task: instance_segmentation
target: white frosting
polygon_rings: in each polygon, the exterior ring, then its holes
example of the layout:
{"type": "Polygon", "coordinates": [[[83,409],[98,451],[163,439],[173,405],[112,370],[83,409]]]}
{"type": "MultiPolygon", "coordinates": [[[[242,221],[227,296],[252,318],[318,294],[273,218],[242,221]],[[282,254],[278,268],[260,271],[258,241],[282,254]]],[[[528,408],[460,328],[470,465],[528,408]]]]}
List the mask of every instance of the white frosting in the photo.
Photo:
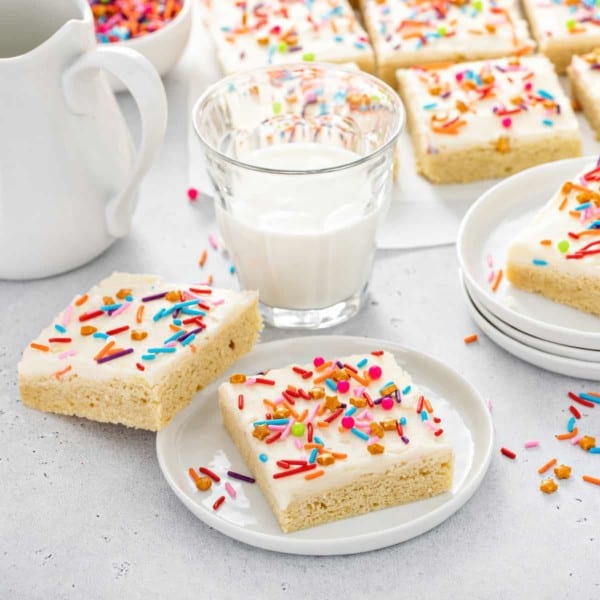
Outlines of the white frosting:
{"type": "Polygon", "coordinates": [[[579,136],[578,124],[569,102],[563,92],[551,63],[543,56],[521,58],[517,65],[513,64],[515,59],[503,59],[457,64],[445,69],[426,70],[412,69],[399,71],[405,98],[412,106],[415,135],[430,153],[450,151],[488,144],[495,144],[500,137],[527,142],[550,139],[555,143],[558,138],[571,139],[579,136]],[[468,89],[463,83],[469,79],[477,80],[485,70],[493,76],[492,88],[486,97],[481,98],[480,90],[487,87],[484,82],[475,89],[468,89]],[[457,135],[438,133],[432,129],[432,119],[437,119],[438,126],[457,118],[465,122],[457,135]],[[518,98],[523,99],[527,109],[514,114],[501,114],[503,109],[514,110],[518,108],[518,98]],[[549,96],[555,101],[551,106],[545,106],[540,95],[549,96]],[[468,109],[462,113],[457,107],[460,103],[468,109]]]}
{"type": "Polygon", "coordinates": [[[598,6],[589,6],[580,1],[574,4],[569,0],[525,0],[534,31],[539,39],[541,47],[545,47],[553,40],[564,42],[568,44],[595,43],[600,43],[600,20],[598,16],[598,6]]]}
{"type": "MultiPolygon", "coordinates": [[[[33,342],[50,348],[49,352],[43,351],[28,345],[18,366],[19,375],[26,377],[52,375],[70,366],[71,368],[63,377],[67,379],[74,375],[96,380],[101,380],[119,377],[142,377],[153,382],[158,380],[178,361],[195,347],[197,352],[202,352],[202,346],[225,324],[258,299],[255,292],[240,292],[210,288],[206,285],[195,285],[167,283],[157,276],[115,273],[88,292],[88,300],[80,306],[76,306],[77,297],[33,342]],[[170,326],[173,322],[173,314],[155,321],[153,317],[162,309],[172,309],[176,303],[163,299],[141,302],[142,298],[171,290],[186,291],[190,298],[203,303],[211,308],[207,311],[198,307],[197,302],[186,310],[207,312],[202,319],[206,327],[187,346],[177,342],[173,353],[156,353],[154,360],[145,360],[142,356],[154,354],[148,349],[165,347],[165,341],[175,333],[170,326]],[[103,297],[109,296],[117,303],[127,305],[127,300],[117,299],[116,294],[120,289],[130,289],[132,300],[123,312],[110,316],[106,314],[81,322],[78,317],[103,307],[103,297]],[[105,345],[114,340],[114,349],[134,349],[133,353],[99,364],[94,358],[105,345]],[[130,326],[129,330],[112,335],[105,339],[81,334],[81,326],[94,326],[100,332],[110,331],[126,325],[130,326]],[[131,330],[145,331],[148,335],[145,339],[137,341],[131,338],[131,330]],[[189,291],[190,287],[197,289],[212,289],[211,294],[197,294],[189,291]],[[135,320],[139,306],[145,306],[141,323],[135,320]],[[48,342],[51,338],[72,338],[70,343],[48,342]],[[139,370],[135,363],[143,364],[145,371],[139,370]],[[56,324],[65,328],[65,332],[57,331],[56,324]]],[[[180,325],[184,330],[191,331],[199,326],[195,323],[180,325]]],[[[194,316],[180,312],[179,319],[188,319],[194,316]]]]}
{"type": "Polygon", "coordinates": [[[369,26],[372,41],[379,60],[384,61],[394,57],[406,65],[424,62],[453,59],[459,57],[463,59],[509,55],[525,48],[533,49],[534,44],[529,36],[526,23],[519,15],[514,2],[510,0],[468,0],[463,4],[449,2],[405,0],[364,0],[365,19],[369,26]]]}
{"type": "Polygon", "coordinates": [[[571,74],[578,78],[584,88],[585,87],[586,94],[592,97],[598,102],[600,102],[600,56],[596,55],[594,62],[588,62],[585,57],[574,55],[570,67],[571,74]]]}
{"type": "Polygon", "coordinates": [[[243,69],[311,60],[337,62],[372,60],[373,52],[366,33],[357,20],[352,9],[346,0],[300,0],[293,2],[282,0],[248,1],[245,10],[234,0],[204,0],[208,28],[214,40],[221,65],[228,74],[243,69]]]}
{"type": "MultiPolygon", "coordinates": [[[[568,256],[575,254],[585,246],[595,241],[600,242],[600,235],[584,235],[577,239],[570,238],[569,233],[579,234],[587,230],[596,221],[600,222],[600,181],[586,183],[584,187],[598,194],[596,204],[592,200],[592,208],[588,211],[577,211],[580,217],[572,216],[571,212],[585,201],[578,197],[582,190],[576,188],[566,195],[561,188],[537,214],[527,228],[523,230],[509,246],[508,255],[508,263],[530,266],[536,264],[532,261],[544,261],[548,264],[536,265],[540,268],[557,270],[561,272],[596,279],[600,278],[600,254],[592,254],[579,259],[568,258],[568,256]],[[557,245],[564,241],[568,241],[568,250],[562,252],[557,245]],[[549,246],[541,244],[542,240],[550,240],[549,246]],[[566,196],[567,201],[562,210],[560,208],[566,196]]],[[[591,164],[583,171],[570,181],[581,186],[583,176],[595,168],[595,164],[591,164]]],[[[594,247],[600,249],[600,243],[594,247]]]]}
{"type": "MultiPolygon", "coordinates": [[[[303,447],[307,440],[307,430],[301,438],[291,434],[283,440],[278,440],[270,444],[253,436],[255,422],[264,420],[268,408],[263,402],[264,397],[274,402],[281,398],[280,393],[289,385],[309,391],[313,386],[313,378],[321,375],[310,364],[302,367],[313,372],[313,377],[303,380],[291,367],[269,371],[265,377],[276,382],[274,386],[224,383],[220,388],[219,399],[221,410],[240,423],[247,443],[256,457],[265,453],[269,459],[259,466],[270,485],[273,497],[283,511],[293,500],[347,484],[367,474],[384,472],[394,465],[408,464],[439,455],[448,455],[449,445],[443,441],[444,434],[437,438],[416,412],[420,391],[412,384],[410,375],[400,368],[390,353],[377,357],[370,354],[340,358],[341,362],[356,367],[361,359],[368,358],[368,365],[357,370],[361,373],[373,365],[379,365],[383,371],[380,379],[371,382],[366,389],[374,401],[381,396],[380,389],[393,380],[401,394],[401,403],[394,402],[392,410],[385,410],[380,405],[368,409],[376,422],[404,417],[407,421],[402,430],[409,442],[405,443],[396,431],[386,431],[379,443],[384,446],[384,453],[372,455],[367,449],[367,442],[349,431],[339,432],[343,414],[324,429],[316,424],[332,414],[329,410],[313,419],[314,434],[324,442],[326,449],[347,455],[346,459],[336,460],[334,464],[326,466],[317,465],[315,470],[324,469],[324,475],[308,481],[303,477],[312,471],[273,480],[273,474],[284,470],[276,464],[279,459],[309,460],[311,450],[303,447]],[[244,409],[238,409],[238,394],[244,395],[244,409]],[[301,449],[295,444],[298,439],[301,443],[301,449]],[[401,393],[409,387],[410,391],[401,393]]],[[[340,402],[347,404],[345,411],[351,408],[349,401],[361,385],[350,379],[350,393],[333,392],[324,384],[319,384],[328,396],[337,395],[340,402]]],[[[309,412],[304,422],[307,423],[315,406],[324,401],[296,398],[294,408],[300,415],[306,408],[309,412]]],[[[429,415],[429,422],[433,429],[443,428],[444,423],[436,424],[432,421],[434,413],[429,415]]],[[[366,409],[357,408],[354,418],[366,409]]]]}

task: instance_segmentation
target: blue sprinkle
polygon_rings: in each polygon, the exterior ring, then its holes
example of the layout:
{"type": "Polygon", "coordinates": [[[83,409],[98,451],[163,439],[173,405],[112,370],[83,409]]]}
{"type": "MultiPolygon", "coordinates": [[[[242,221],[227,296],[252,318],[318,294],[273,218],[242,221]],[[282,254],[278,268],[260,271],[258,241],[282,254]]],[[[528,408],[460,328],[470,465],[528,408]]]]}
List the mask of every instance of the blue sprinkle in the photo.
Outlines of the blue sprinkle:
{"type": "Polygon", "coordinates": [[[163,343],[167,344],[178,339],[183,336],[187,334],[185,330],[181,330],[176,332],[171,336],[169,338],[165,339],[163,343]]]}
{"type": "Polygon", "coordinates": [[[176,351],[176,347],[161,347],[159,348],[149,348],[147,352],[155,354],[162,353],[173,353],[176,351]]]}
{"type": "Polygon", "coordinates": [[[409,394],[412,388],[411,385],[407,385],[402,391],[402,395],[406,395],[409,394]]]}
{"type": "Polygon", "coordinates": [[[329,378],[328,377],[325,381],[326,385],[333,391],[337,391],[337,385],[335,381],[329,378]]]}
{"type": "Polygon", "coordinates": [[[387,388],[391,386],[395,386],[394,382],[393,381],[389,381],[385,384],[379,389],[380,393],[381,393],[387,388]]]}
{"type": "Polygon", "coordinates": [[[54,326],[57,331],[61,333],[65,333],[67,331],[65,327],[59,324],[55,324],[54,326]]]}
{"type": "Polygon", "coordinates": [[[600,398],[594,397],[596,396],[592,396],[586,393],[581,393],[578,395],[582,398],[595,403],[598,404],[600,404],[600,398]]]}
{"type": "Polygon", "coordinates": [[[594,454],[600,454],[600,447],[593,447],[589,449],[588,452],[594,454]]]}
{"type": "Polygon", "coordinates": [[[141,356],[142,360],[146,360],[146,361],[150,360],[154,360],[156,357],[156,355],[154,354],[145,354],[141,356]]]}
{"type": "Polygon", "coordinates": [[[179,319],[174,319],[173,321],[173,325],[174,324],[178,326],[181,326],[182,325],[182,321],[179,319]]]}
{"type": "Polygon", "coordinates": [[[589,225],[588,229],[600,229],[600,220],[596,220],[590,225],[589,225]]]}
{"type": "Polygon", "coordinates": [[[134,300],[134,297],[130,295],[127,295],[125,298],[126,301],[131,302],[134,300]]]}
{"type": "Polygon", "coordinates": [[[155,322],[162,318],[166,315],[166,311],[165,308],[161,308],[153,317],[153,321],[155,321],[155,322]]]}
{"type": "Polygon", "coordinates": [[[266,463],[268,460],[268,456],[266,454],[262,453],[259,456],[259,460],[264,463],[266,463]]]}
{"type": "Polygon", "coordinates": [[[548,262],[544,260],[540,259],[533,259],[532,262],[534,265],[539,266],[547,266],[548,262]]]}
{"type": "Polygon", "coordinates": [[[99,308],[104,312],[108,312],[116,310],[122,306],[122,303],[116,303],[118,304],[105,305],[99,308]]]}
{"type": "Polygon", "coordinates": [[[365,44],[359,41],[358,41],[354,43],[354,45],[357,49],[361,49],[361,50],[365,48],[365,44]]]}
{"type": "Polygon", "coordinates": [[[405,417],[401,417],[399,421],[402,426],[405,426],[407,423],[407,419],[405,417]]]}
{"type": "Polygon", "coordinates": [[[547,126],[553,126],[554,123],[553,122],[551,119],[543,119],[541,123],[547,126]]]}
{"type": "Polygon", "coordinates": [[[591,202],[586,202],[575,207],[574,210],[577,211],[582,211],[592,206],[591,202]]]}
{"type": "Polygon", "coordinates": [[[573,432],[574,427],[576,422],[576,418],[575,417],[571,417],[568,422],[567,427],[567,429],[569,433],[573,432]]]}
{"type": "Polygon", "coordinates": [[[343,42],[344,40],[344,36],[340,35],[336,35],[334,38],[335,41],[339,43],[343,42]]]}
{"type": "Polygon", "coordinates": [[[230,264],[229,271],[231,275],[235,274],[236,270],[235,266],[232,264],[231,266],[230,264]]]}
{"type": "Polygon", "coordinates": [[[424,421],[428,420],[428,415],[426,410],[422,410],[421,413],[421,420],[424,421]]]}
{"type": "Polygon", "coordinates": [[[554,100],[554,96],[548,92],[542,89],[538,89],[537,92],[537,94],[543,98],[551,100],[554,100]]]}
{"type": "Polygon", "coordinates": [[[351,416],[356,412],[357,408],[356,406],[352,406],[343,414],[346,416],[351,416]]]}
{"type": "Polygon", "coordinates": [[[193,342],[196,337],[196,334],[191,334],[181,341],[181,345],[184,346],[186,346],[193,342]]]}
{"type": "Polygon", "coordinates": [[[189,308],[185,308],[181,309],[182,314],[197,316],[205,316],[206,314],[205,312],[200,310],[189,308]]]}
{"type": "Polygon", "coordinates": [[[316,460],[318,454],[318,450],[317,448],[313,448],[310,455],[308,460],[309,464],[314,464],[316,460]]]}
{"type": "Polygon", "coordinates": [[[314,436],[313,438],[314,442],[318,444],[323,446],[325,445],[322,439],[317,436],[314,436]]]}
{"type": "Polygon", "coordinates": [[[363,368],[368,362],[368,360],[367,358],[363,358],[357,363],[357,367],[359,368],[363,368]]]}
{"type": "Polygon", "coordinates": [[[94,338],[106,339],[109,337],[106,333],[100,332],[95,332],[93,335],[94,338]]]}
{"type": "Polygon", "coordinates": [[[264,420],[254,422],[253,425],[262,425],[266,424],[273,425],[286,425],[289,423],[289,419],[285,418],[280,419],[264,420]]]}
{"type": "Polygon", "coordinates": [[[368,435],[361,431],[353,427],[350,431],[355,435],[360,438],[366,441],[368,441],[369,437],[368,435]]]}

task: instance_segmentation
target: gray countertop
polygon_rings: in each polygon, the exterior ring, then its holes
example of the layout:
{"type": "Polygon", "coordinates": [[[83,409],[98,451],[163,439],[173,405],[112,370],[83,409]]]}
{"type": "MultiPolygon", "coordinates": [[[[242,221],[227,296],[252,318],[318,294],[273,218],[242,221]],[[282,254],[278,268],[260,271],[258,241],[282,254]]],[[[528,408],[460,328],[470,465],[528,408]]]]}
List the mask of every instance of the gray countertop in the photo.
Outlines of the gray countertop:
{"type": "MultiPolygon", "coordinates": [[[[399,598],[578,598],[600,598],[600,488],[580,481],[584,472],[600,476],[600,459],[553,439],[564,428],[568,413],[567,391],[593,389],[592,385],[539,370],[512,357],[481,335],[478,343],[466,346],[462,337],[477,331],[467,314],[459,287],[454,247],[377,253],[368,306],[350,322],[333,329],[331,333],[386,338],[431,354],[464,374],[492,403],[497,438],[491,467],[478,492],[458,513],[430,532],[406,543],[366,554],[342,557],[301,557],[263,551],[231,540],[198,521],[173,494],[158,469],[154,433],[31,411],[20,403],[15,370],[22,350],[71,298],[114,270],[158,273],[175,280],[198,280],[197,260],[215,226],[212,206],[201,200],[192,205],[187,199],[187,118],[185,77],[178,71],[166,80],[170,105],[169,130],[159,158],[144,182],[133,232],[89,265],[55,278],[30,282],[0,282],[0,506],[0,598],[340,598],[362,598],[386,593],[399,598]],[[574,468],[574,476],[551,497],[539,493],[537,468],[554,455],[574,468]],[[500,445],[518,451],[516,462],[499,455],[500,445]],[[524,451],[523,442],[534,437],[543,442],[539,449],[524,451]]],[[[235,284],[227,259],[212,251],[205,270],[214,274],[216,286],[235,284]]],[[[600,435],[600,406],[585,420],[586,431],[600,435]]],[[[263,341],[295,335],[266,328],[263,341]]],[[[135,113],[129,99],[121,99],[126,114],[135,113]]]]}

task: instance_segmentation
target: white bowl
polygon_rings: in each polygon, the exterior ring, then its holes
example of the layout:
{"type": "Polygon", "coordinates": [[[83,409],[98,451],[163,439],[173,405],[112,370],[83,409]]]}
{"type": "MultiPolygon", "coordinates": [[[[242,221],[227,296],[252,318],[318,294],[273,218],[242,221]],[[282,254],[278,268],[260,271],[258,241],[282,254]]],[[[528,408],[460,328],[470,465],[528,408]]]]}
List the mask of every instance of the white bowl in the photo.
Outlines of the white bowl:
{"type": "MultiPolygon", "coordinates": [[[[192,23],[192,13],[193,0],[183,0],[183,5],[177,16],[156,31],[139,37],[117,42],[109,43],[136,50],[149,60],[156,69],[161,77],[167,74],[177,62],[183,53],[189,37],[192,23]]],[[[115,77],[108,75],[110,83],[114,91],[118,92],[126,89],[124,85],[115,77]]]]}

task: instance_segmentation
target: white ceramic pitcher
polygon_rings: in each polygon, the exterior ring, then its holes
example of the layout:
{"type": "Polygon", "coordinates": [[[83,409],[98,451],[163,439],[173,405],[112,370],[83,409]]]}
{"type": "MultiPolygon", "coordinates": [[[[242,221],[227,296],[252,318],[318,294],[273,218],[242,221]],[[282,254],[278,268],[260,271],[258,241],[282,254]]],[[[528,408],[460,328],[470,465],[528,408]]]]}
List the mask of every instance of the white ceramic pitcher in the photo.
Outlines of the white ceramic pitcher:
{"type": "Polygon", "coordinates": [[[96,47],[93,19],[87,0],[1,0],[0,5],[0,279],[25,279],[53,275],[82,265],[102,252],[115,240],[128,232],[136,203],[138,183],[151,164],[164,135],[167,116],[166,99],[161,80],[151,64],[139,54],[129,49],[114,47],[96,47]],[[141,117],[141,143],[135,154],[128,129],[102,69],[120,78],[135,98],[141,117]]]}

